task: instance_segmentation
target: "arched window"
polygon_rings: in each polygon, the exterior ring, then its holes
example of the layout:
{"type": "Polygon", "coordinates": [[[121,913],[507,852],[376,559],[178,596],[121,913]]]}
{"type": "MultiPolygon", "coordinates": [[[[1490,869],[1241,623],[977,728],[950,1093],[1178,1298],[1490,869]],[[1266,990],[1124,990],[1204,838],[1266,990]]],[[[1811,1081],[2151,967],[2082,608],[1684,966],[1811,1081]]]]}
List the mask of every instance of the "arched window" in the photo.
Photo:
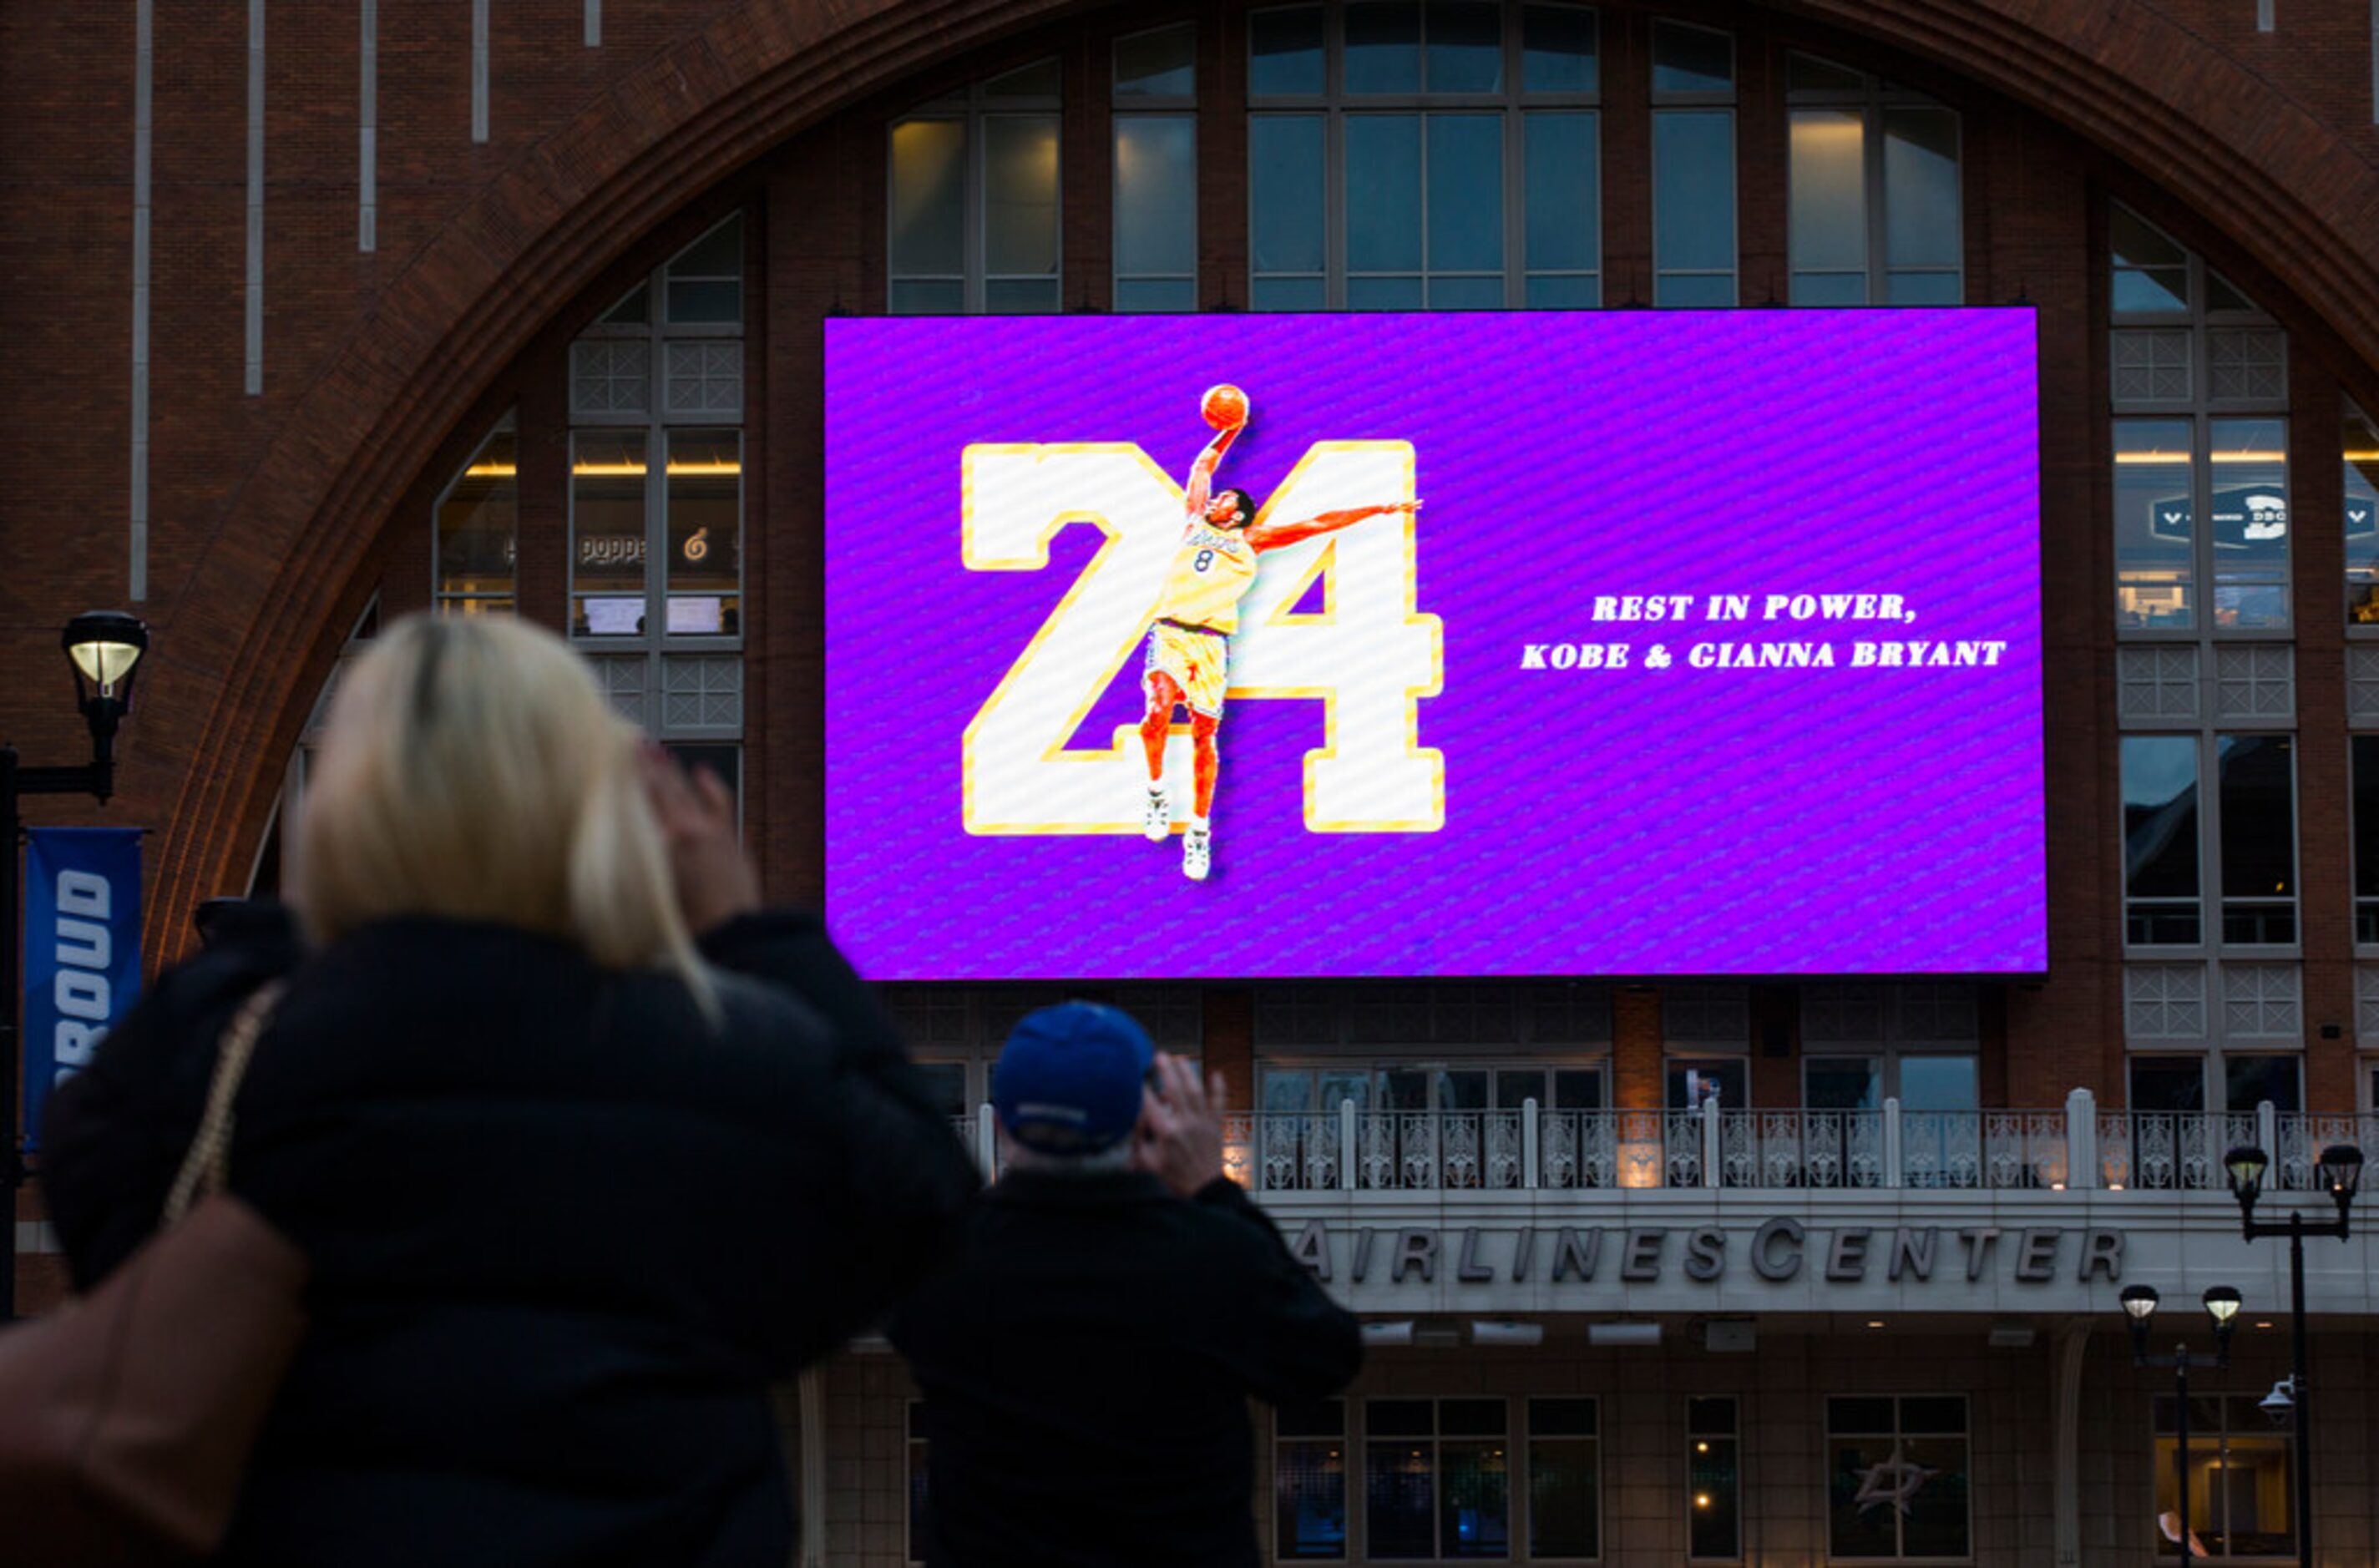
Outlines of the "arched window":
{"type": "Polygon", "coordinates": [[[1791,301],[1799,306],[1956,305],[1963,302],[1960,118],[1954,110],[1859,71],[1796,53],[1788,60],[1791,301]]]}
{"type": "Polygon", "coordinates": [[[506,413],[441,493],[434,509],[433,549],[435,605],[440,613],[477,614],[514,612],[518,500],[516,444],[513,415],[506,413]]]}

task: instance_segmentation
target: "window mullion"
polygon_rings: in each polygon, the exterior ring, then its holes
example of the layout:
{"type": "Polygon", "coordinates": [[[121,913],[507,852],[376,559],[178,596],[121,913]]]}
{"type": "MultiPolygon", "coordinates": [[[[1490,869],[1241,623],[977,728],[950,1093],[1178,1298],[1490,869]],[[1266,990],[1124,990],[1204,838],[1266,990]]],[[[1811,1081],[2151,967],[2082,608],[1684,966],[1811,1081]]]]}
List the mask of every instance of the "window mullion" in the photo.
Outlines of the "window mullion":
{"type": "Polygon", "coordinates": [[[968,314],[981,314],[985,310],[987,250],[983,231],[986,216],[986,203],[984,198],[985,124],[979,84],[971,87],[964,120],[966,173],[962,182],[964,303],[968,314]]]}
{"type": "Polygon", "coordinates": [[[1870,306],[1890,302],[1887,194],[1885,189],[1884,122],[1879,91],[1871,85],[1862,110],[1864,120],[1863,151],[1866,187],[1862,194],[1866,227],[1867,271],[1864,301],[1870,306]]]}
{"type": "MultiPolygon", "coordinates": [[[[668,503],[667,467],[668,441],[658,402],[646,431],[646,469],[645,644],[653,650],[648,673],[648,718],[658,730],[667,706],[660,699],[658,653],[666,630],[667,507],[668,503]]],[[[656,363],[663,347],[656,327],[656,363]]]]}

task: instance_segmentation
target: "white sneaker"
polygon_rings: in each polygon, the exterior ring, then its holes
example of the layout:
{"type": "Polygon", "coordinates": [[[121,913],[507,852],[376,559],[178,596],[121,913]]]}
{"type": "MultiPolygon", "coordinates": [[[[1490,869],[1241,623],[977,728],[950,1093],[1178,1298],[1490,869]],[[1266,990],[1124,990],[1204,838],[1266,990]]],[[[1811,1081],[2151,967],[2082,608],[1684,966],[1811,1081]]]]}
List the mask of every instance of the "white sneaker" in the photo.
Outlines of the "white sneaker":
{"type": "Polygon", "coordinates": [[[1190,880],[1202,882],[1208,878],[1211,861],[1211,832],[1191,827],[1186,832],[1183,841],[1183,873],[1190,880]]]}
{"type": "Polygon", "coordinates": [[[1152,843],[1161,843],[1169,836],[1171,824],[1168,800],[1162,790],[1153,789],[1147,791],[1143,815],[1143,835],[1152,843]]]}

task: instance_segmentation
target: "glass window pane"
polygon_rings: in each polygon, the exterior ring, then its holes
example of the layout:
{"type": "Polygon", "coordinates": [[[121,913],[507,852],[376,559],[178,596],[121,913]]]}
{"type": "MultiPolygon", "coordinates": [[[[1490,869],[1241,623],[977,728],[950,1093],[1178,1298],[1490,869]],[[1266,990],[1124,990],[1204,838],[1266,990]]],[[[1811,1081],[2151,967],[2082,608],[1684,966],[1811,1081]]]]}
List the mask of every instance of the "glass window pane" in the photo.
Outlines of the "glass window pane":
{"type": "MultiPolygon", "coordinates": [[[[1431,1075],[1419,1069],[1387,1069],[1379,1074],[1382,1110],[1430,1111],[1431,1075]]],[[[1410,1429],[1376,1425],[1376,1421],[1404,1418],[1398,1412],[1409,1413],[1405,1405],[1383,1407],[1383,1402],[1374,1401],[1368,1406],[1375,1424],[1370,1429],[1374,1431],[1410,1429]]],[[[1425,1411],[1427,1405],[1419,1407],[1425,1411]]]]}
{"type": "Polygon", "coordinates": [[[1894,306],[1953,306],[1962,303],[1962,288],[1959,273],[1948,271],[1892,272],[1888,277],[1884,301],[1894,306]]]}
{"type": "Polygon", "coordinates": [[[720,779],[734,803],[740,824],[743,782],[741,773],[743,746],[733,743],[691,743],[670,742],[665,748],[681,766],[690,773],[707,772],[720,779]]]}
{"type": "Polygon", "coordinates": [[[1594,271],[1600,268],[1599,119],[1594,113],[1540,112],[1524,115],[1525,266],[1529,270],[1594,271]]]}
{"type": "Polygon", "coordinates": [[[1509,1519],[1509,1466],[1507,1442],[1497,1438],[1443,1442],[1441,1457],[1443,1478],[1439,1521],[1442,1556],[1450,1560],[1504,1559],[1510,1555],[1509,1519]]]}
{"type": "Polygon", "coordinates": [[[2379,943],[2379,734],[2351,736],[2351,821],[2352,870],[2356,905],[2356,942],[2362,944],[2379,943]]]}
{"type": "Polygon", "coordinates": [[[729,219],[681,251],[667,266],[670,278],[698,278],[740,277],[743,271],[743,227],[740,216],[729,219]]]}
{"type": "Polygon", "coordinates": [[[954,279],[931,281],[896,280],[890,285],[888,306],[891,314],[959,314],[964,310],[964,284],[954,279]]]}
{"type": "Polygon", "coordinates": [[[1880,1110],[1882,1098],[1881,1059],[1873,1057],[1812,1057],[1805,1061],[1805,1106],[1814,1110],[1880,1110]]]}
{"type": "Polygon", "coordinates": [[[1344,123],[1346,203],[1345,218],[1347,266],[1350,271],[1419,271],[1422,264],[1420,136],[1419,116],[1407,115],[1348,115],[1344,123]]]}
{"type": "Polygon", "coordinates": [[[1310,5],[1253,12],[1249,18],[1250,44],[1250,92],[1252,97],[1272,94],[1321,94],[1324,90],[1322,7],[1310,5]]]}
{"type": "Polygon", "coordinates": [[[1887,256],[1891,268],[1956,267],[1962,262],[1959,115],[1944,107],[1886,108],[1882,115],[1887,256]]]}
{"type": "Polygon", "coordinates": [[[936,1062],[919,1062],[916,1067],[927,1098],[937,1114],[952,1118],[969,1115],[970,1109],[966,1089],[967,1067],[963,1063],[936,1062]]]}
{"type": "Polygon", "coordinates": [[[2256,306],[2221,274],[2209,267],[2205,275],[2208,313],[2233,312],[2258,313],[2256,306]]]}
{"type": "Polygon", "coordinates": [[[1260,1109],[1266,1113],[1302,1113],[1311,1109],[1312,1076],[1308,1070],[1267,1068],[1260,1074],[1260,1109]]]}
{"type": "Polygon", "coordinates": [[[1790,92],[1864,92],[1869,79],[1865,74],[1810,55],[1795,53],[1788,56],[1787,88],[1790,92]]]}
{"type": "Polygon", "coordinates": [[[1436,1109],[1450,1111],[1477,1111],[1488,1108],[1490,1076],[1484,1069],[1453,1069],[1437,1073],[1436,1109]]]}
{"type": "Polygon", "coordinates": [[[2121,740],[2121,772],[2126,836],[2126,892],[2132,897],[2196,897],[2199,891],[2197,862],[2197,742],[2191,736],[2131,736],[2121,740]]]}
{"type": "Polygon", "coordinates": [[[1740,1551],[1739,1470],[1737,1440],[1729,1437],[1695,1435],[1687,1440],[1687,1488],[1688,1556],[1694,1558],[1734,1559],[1740,1551]]]}
{"type": "MultiPolygon", "coordinates": [[[[2196,1518],[2221,1520],[2221,1548],[2233,1557],[2291,1559],[2299,1552],[2291,1523],[2295,1491],[2291,1462],[2292,1440],[2289,1434],[2235,1430],[2242,1422],[2233,1421],[2234,1432],[2225,1441],[2222,1466],[2208,1477],[2219,1475],[2219,1502],[2195,1514],[2196,1518]]],[[[2172,1469],[2168,1454],[2167,1473],[2172,1469]]]]}
{"type": "Polygon", "coordinates": [[[984,83],[983,90],[985,98],[1056,97],[1061,93],[1061,73],[1059,60],[1051,57],[996,77],[984,83]]]}
{"type": "Polygon", "coordinates": [[[1964,1434],[1966,1428],[1966,1406],[1962,1396],[1911,1396],[1900,1400],[1900,1430],[1904,1434],[1964,1434]]]}
{"type": "Polygon", "coordinates": [[[1895,1415],[1892,1400],[1889,1398],[1845,1396],[1828,1399],[1828,1430],[1832,1434],[1855,1435],[1891,1434],[1895,1429],[1895,1415]]]}
{"type": "Polygon", "coordinates": [[[436,512],[435,535],[438,588],[441,595],[507,595],[513,592],[517,523],[517,440],[511,430],[491,433],[468,461],[436,512]]]}
{"type": "Polygon", "coordinates": [[[1194,116],[1189,115],[1118,115],[1114,118],[1116,266],[1119,274],[1189,274],[1196,271],[1194,116]]]}
{"type": "Polygon", "coordinates": [[[1654,304],[1662,308],[1733,308],[1738,303],[1736,282],[1732,274],[1663,274],[1656,277],[1654,304]]]}
{"type": "Polygon", "coordinates": [[[1541,1438],[1568,1437],[1594,1437],[1598,1431],[1596,1402],[1590,1398],[1532,1398],[1528,1403],[1528,1429],[1532,1435],[1541,1438]]]}
{"type": "Polygon", "coordinates": [[[1590,1559],[1600,1555],[1598,1446],[1592,1440],[1533,1441],[1529,1449],[1529,1552],[1538,1559],[1590,1559]]]}
{"type": "Polygon", "coordinates": [[[2115,420],[2114,529],[2118,584],[2118,626],[2134,629],[2189,629],[2194,625],[2191,476],[2193,440],[2192,422],[2179,419],[2115,420]]]}
{"type": "Polygon", "coordinates": [[[1595,14],[1586,7],[1564,5],[1528,5],[1523,7],[1523,86],[1526,92],[1595,92],[1599,85],[1595,14]]]}
{"type": "Polygon", "coordinates": [[[1900,1095],[1903,1109],[1910,1111],[1953,1112],[1977,1110],[1979,1104],[1976,1058],[1967,1055],[1905,1055],[1899,1059],[1900,1095]]]}
{"type": "Polygon", "coordinates": [[[2342,419],[2342,450],[2344,467],[2344,515],[2347,565],[2349,621],[2361,623],[2379,622],[2379,428],[2359,409],[2348,405],[2342,419]]]}
{"type": "MultiPolygon", "coordinates": [[[[1429,268],[1433,271],[1501,271],[1503,266],[1503,120],[1495,115],[1433,115],[1427,117],[1429,268]]],[[[1366,265],[1353,261],[1352,216],[1350,212],[1350,266],[1366,265]]]]}
{"type": "Polygon", "coordinates": [[[2186,311],[2189,308],[2187,253],[2178,245],[2126,208],[2113,204],[2109,215],[2109,245],[2114,272],[2112,308],[2117,315],[2186,311]]]}
{"type": "Polygon", "coordinates": [[[1863,273],[1866,266],[1865,177],[1865,119],[1858,110],[1799,109],[1790,115],[1789,218],[1791,263],[1794,271],[1851,271],[1863,273]]]}
{"type": "Polygon", "coordinates": [[[1733,1435],[1736,1431],[1736,1407],[1734,1398],[1729,1397],[1690,1398],[1687,1402],[1687,1430],[1690,1435],[1733,1435]]]}
{"type": "Polygon", "coordinates": [[[1518,1109],[1531,1097],[1543,1108],[1552,1108],[1547,1094],[1547,1075],[1542,1069],[1499,1069],[1494,1074],[1494,1104],[1500,1109],[1518,1109]]]}
{"type": "Polygon", "coordinates": [[[1528,308],[1566,309],[1600,308],[1600,283],[1598,276],[1532,276],[1528,279],[1525,296],[1528,308]]]}
{"type": "Polygon", "coordinates": [[[603,323],[616,325],[649,323],[649,289],[647,284],[639,283],[599,318],[603,323]]]}
{"type": "Polygon", "coordinates": [[[1736,263],[1733,112],[1722,110],[1661,111],[1653,115],[1654,260],[1656,271],[1732,271],[1736,263]]]}
{"type": "Polygon", "coordinates": [[[1474,0],[1432,0],[1426,11],[1426,56],[1427,88],[1430,92],[1500,92],[1503,89],[1502,70],[1503,57],[1500,5],[1474,0]]]}
{"type": "Polygon", "coordinates": [[[1279,1441],[1275,1449],[1274,1553],[1280,1561],[1343,1560],[1346,1551],[1346,1466],[1343,1440],[1279,1441]]]}
{"type": "Polygon", "coordinates": [[[1366,1528],[1369,1557],[1377,1560],[1428,1560],[1435,1557],[1435,1479],[1431,1441],[1372,1437],[1365,1445],[1366,1528]]]}
{"type": "Polygon", "coordinates": [[[2204,1108],[2204,1060],[2198,1056],[2140,1056],[2130,1058],[2129,1107],[2135,1112],[2182,1114],[2202,1112],[2204,1108]]]}
{"type": "Polygon", "coordinates": [[[1450,1399],[1443,1401],[1439,1406],[1437,1428],[1442,1436],[1501,1437],[1507,1429],[1508,1411],[1505,1400],[1497,1399],[1450,1399]]]}
{"type": "Polygon", "coordinates": [[[739,218],[720,226],[670,265],[665,281],[666,308],[669,320],[675,324],[736,324],[742,320],[742,224],[739,218]]]}
{"type": "Polygon", "coordinates": [[[984,308],[990,313],[1054,313],[1060,308],[1058,280],[1053,276],[1045,279],[990,280],[985,283],[984,308]]]}
{"type": "Polygon", "coordinates": [[[2295,1055],[2241,1055],[2226,1053],[2223,1058],[2227,1109],[2232,1113],[2252,1113],[2267,1099],[2280,1114],[2293,1114],[2301,1111],[2300,1057],[2295,1055]]]}
{"type": "Polygon", "coordinates": [[[1251,308],[1262,311],[1319,311],[1326,308],[1326,289],[1323,280],[1317,278],[1258,278],[1251,287],[1251,308]]]}
{"type": "Polygon", "coordinates": [[[672,430],[669,434],[667,483],[669,558],[670,630],[697,633],[735,634],[740,631],[741,432],[737,430],[672,430]]]}
{"type": "Polygon", "coordinates": [[[892,127],[889,261],[893,274],[958,274],[963,271],[963,187],[966,128],[962,120],[918,120],[900,121],[892,127]]]}
{"type": "Polygon", "coordinates": [[[1350,93],[1408,92],[1419,90],[1419,6],[1408,0],[1363,0],[1346,6],[1344,13],[1345,43],[1343,65],[1345,90],[1350,93]]]}
{"type": "Polygon", "coordinates": [[[2214,621],[2217,627],[2277,629],[2288,626],[2289,504],[2286,464],[2287,422],[2279,419],[2218,419],[2212,421],[2212,540],[2215,563],[2214,621]]]}
{"type": "Polygon", "coordinates": [[[984,239],[986,275],[1056,275],[1058,258],[1058,119],[1053,115],[996,115],[984,119],[984,239]]]}
{"type": "Polygon", "coordinates": [[[1673,92],[1709,93],[1730,92],[1733,85],[1733,40],[1726,32],[1655,19],[1652,37],[1652,90],[1656,95],[1673,92]]]}
{"type": "Polygon", "coordinates": [[[1866,304],[1866,279],[1863,271],[1836,273],[1793,272],[1791,288],[1791,304],[1800,307],[1854,307],[1866,304]]]}
{"type": "Polygon", "coordinates": [[[1829,1543],[1831,1556],[1840,1559],[1889,1559],[1898,1554],[1897,1513],[1891,1504],[1875,1505],[1871,1482],[1877,1466],[1890,1464],[1895,1452],[1894,1439],[1885,1435],[1830,1439],[1828,1444],[1827,1483],[1830,1518],[1829,1543]]]}
{"type": "Polygon", "coordinates": [[[1921,1482],[1908,1496],[1908,1510],[1901,1522],[1902,1555],[1917,1558],[1961,1559],[1969,1556],[1967,1444],[1962,1438],[1908,1438],[1902,1446],[1902,1461],[1922,1472],[1921,1482]]]}
{"type": "Polygon", "coordinates": [[[2295,941],[2294,901],[2295,841],[2293,791],[2293,739],[2286,735],[2228,735],[2217,738],[2221,883],[2224,909],[2224,940],[2234,943],[2286,943],[2295,941]]]}
{"type": "Polygon", "coordinates": [[[1152,95],[1190,97],[1194,91],[1195,23],[1188,23],[1118,38],[1114,48],[1114,93],[1119,98],[1152,95]]]}
{"type": "Polygon", "coordinates": [[[1667,1065],[1668,1109],[1693,1109],[1709,1103],[1714,1096],[1723,1110],[1746,1108],[1746,1065],[1741,1058],[1688,1059],[1672,1058],[1667,1065]]]}
{"type": "Polygon", "coordinates": [[[1346,1406],[1344,1401],[1333,1399],[1309,1403],[1286,1402],[1274,1408],[1277,1431],[1284,1437],[1343,1437],[1346,1431],[1346,1406]]]}
{"type": "Polygon", "coordinates": [[[635,432],[576,432],[573,438],[572,521],[574,543],[573,589],[575,596],[601,596],[592,603],[582,597],[573,617],[580,631],[594,635],[634,635],[644,631],[646,544],[646,433],[635,432]]]}
{"type": "Polygon", "coordinates": [[[1324,268],[1323,119],[1321,115],[1257,115],[1250,120],[1250,163],[1253,267],[1258,274],[1279,271],[1320,273],[1324,268]]]}
{"type": "Polygon", "coordinates": [[[1119,313],[1193,312],[1198,308],[1195,281],[1185,279],[1121,279],[1116,283],[1114,309],[1119,313]]]}
{"type": "Polygon", "coordinates": [[[1554,1107],[1564,1110],[1600,1110],[1604,1104],[1602,1074],[1598,1069],[1563,1069],[1554,1073],[1554,1107]]]}

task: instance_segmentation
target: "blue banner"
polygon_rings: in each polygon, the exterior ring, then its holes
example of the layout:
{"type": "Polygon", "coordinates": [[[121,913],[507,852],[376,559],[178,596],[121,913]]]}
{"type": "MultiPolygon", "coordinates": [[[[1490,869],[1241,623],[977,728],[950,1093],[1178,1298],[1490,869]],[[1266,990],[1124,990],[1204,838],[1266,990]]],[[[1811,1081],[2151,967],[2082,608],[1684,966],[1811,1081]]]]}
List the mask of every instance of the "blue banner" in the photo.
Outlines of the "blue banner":
{"type": "Polygon", "coordinates": [[[24,929],[24,1102],[28,1148],[36,1148],[49,1092],[89,1062],[97,1043],[138,998],[140,977],[140,828],[30,828],[24,929]]]}

